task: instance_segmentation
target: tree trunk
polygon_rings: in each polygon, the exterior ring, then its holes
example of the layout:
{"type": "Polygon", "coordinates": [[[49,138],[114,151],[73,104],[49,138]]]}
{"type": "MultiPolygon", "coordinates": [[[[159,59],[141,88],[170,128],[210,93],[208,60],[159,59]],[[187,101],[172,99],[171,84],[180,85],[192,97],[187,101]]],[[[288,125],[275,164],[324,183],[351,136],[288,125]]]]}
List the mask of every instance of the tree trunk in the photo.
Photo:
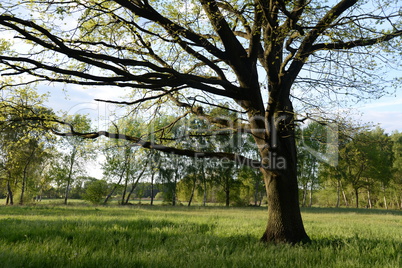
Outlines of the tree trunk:
{"type": "Polygon", "coordinates": [[[203,192],[203,204],[204,208],[206,206],[207,198],[207,186],[205,174],[203,169],[202,171],[203,185],[204,186],[203,189],[204,187],[203,192]]]}
{"type": "Polygon", "coordinates": [[[337,181],[337,187],[336,185],[337,191],[336,189],[337,193],[337,197],[336,208],[339,208],[340,204],[340,181],[337,181]]]}
{"type": "Polygon", "coordinates": [[[266,185],[268,200],[268,222],[266,230],[261,240],[265,242],[272,242],[276,243],[281,242],[289,243],[308,242],[310,240],[305,231],[303,224],[299,205],[297,181],[296,175],[287,177],[281,174],[268,172],[263,169],[264,178],[266,185]]]}
{"type": "Polygon", "coordinates": [[[342,182],[340,180],[340,186],[342,194],[345,204],[346,207],[350,206],[349,205],[345,192],[343,188],[342,182]]]}
{"type": "Polygon", "coordinates": [[[37,150],[35,149],[31,152],[30,156],[25,164],[23,172],[23,177],[21,190],[21,194],[19,204],[22,205],[23,205],[24,201],[24,194],[25,194],[28,172],[28,167],[33,159],[34,153],[37,150]]]}
{"type": "Polygon", "coordinates": [[[150,203],[151,207],[153,205],[154,197],[154,172],[152,172],[151,179],[151,199],[150,203]]]}
{"type": "Polygon", "coordinates": [[[303,187],[303,193],[302,206],[304,207],[306,206],[307,192],[307,184],[304,184],[303,187]]]}
{"type": "Polygon", "coordinates": [[[71,181],[71,177],[68,178],[66,189],[65,192],[64,204],[67,205],[68,201],[69,188],[70,188],[71,181]]]}
{"type": "Polygon", "coordinates": [[[140,179],[143,175],[146,169],[146,166],[144,166],[143,170],[141,172],[138,176],[136,180],[133,184],[131,189],[126,199],[125,204],[127,205],[132,194],[136,188],[140,179]]]}
{"type": "Polygon", "coordinates": [[[123,178],[126,168],[126,165],[122,170],[120,175],[119,180],[115,185],[112,190],[107,196],[104,201],[104,203],[105,205],[113,194],[114,192],[120,184],[123,178]]]}
{"type": "Polygon", "coordinates": [[[12,205],[14,204],[13,199],[13,193],[10,185],[10,181],[8,179],[7,184],[7,200],[6,204],[12,205]]]}
{"type": "MultiPolygon", "coordinates": [[[[289,243],[293,244],[301,242],[307,242],[311,241],[305,231],[300,211],[299,200],[297,174],[297,159],[295,139],[293,130],[285,131],[282,129],[281,133],[275,137],[277,141],[271,141],[271,150],[260,149],[263,167],[261,169],[263,174],[267,193],[268,205],[268,222],[266,230],[261,239],[263,242],[285,243],[289,243]]],[[[288,124],[286,121],[282,124],[288,124]]]]}
{"type": "MultiPolygon", "coordinates": [[[[384,198],[383,196],[384,202],[384,206],[387,210],[388,208],[388,206],[385,194],[384,193],[384,198]]],[[[392,204],[391,205],[392,207],[392,204]]]]}
{"type": "MultiPolygon", "coordinates": [[[[263,117],[254,118],[249,119],[256,144],[258,145],[262,166],[260,167],[265,183],[267,193],[268,209],[268,220],[266,229],[261,239],[262,242],[285,243],[295,244],[302,242],[307,242],[311,241],[305,231],[300,211],[297,175],[297,154],[294,127],[294,114],[291,102],[286,94],[279,97],[281,101],[276,102],[271,100],[263,117]]],[[[271,90],[275,89],[273,86],[271,90]]]]}
{"type": "Polygon", "coordinates": [[[73,151],[70,160],[69,174],[68,176],[66,189],[65,194],[64,204],[67,205],[67,203],[69,192],[71,182],[72,178],[72,174],[75,160],[75,156],[77,152],[76,149],[75,145],[73,148],[73,151]]]}
{"type": "Polygon", "coordinates": [[[179,172],[178,173],[178,169],[177,167],[174,174],[174,178],[172,190],[172,206],[176,206],[176,202],[177,188],[177,183],[179,172]]]}
{"type": "Polygon", "coordinates": [[[384,184],[382,188],[383,188],[383,194],[384,206],[387,210],[388,208],[388,204],[386,198],[386,188],[384,184]]]}
{"type": "Polygon", "coordinates": [[[196,178],[192,181],[194,182],[193,185],[190,197],[188,202],[188,206],[192,206],[191,205],[193,199],[196,186],[196,178]]]}
{"type": "Polygon", "coordinates": [[[359,206],[359,196],[358,189],[357,188],[353,189],[355,190],[355,195],[356,201],[355,205],[356,203],[356,208],[360,207],[359,206]]]}
{"type": "Polygon", "coordinates": [[[176,206],[176,195],[174,191],[172,193],[172,206],[176,206]]]}
{"type": "Polygon", "coordinates": [[[254,206],[257,206],[258,202],[259,188],[259,184],[258,180],[255,181],[254,190],[254,206]]]}
{"type": "Polygon", "coordinates": [[[230,178],[228,177],[226,177],[224,183],[225,200],[225,206],[228,207],[230,206],[230,181],[229,183],[230,178]]]}
{"type": "Polygon", "coordinates": [[[27,170],[33,156],[33,152],[31,155],[31,156],[25,165],[23,172],[23,176],[21,190],[21,194],[20,198],[19,205],[23,205],[24,201],[24,196],[26,188],[27,176],[27,170]]]}
{"type": "Polygon", "coordinates": [[[24,171],[24,173],[22,183],[21,189],[21,193],[20,198],[19,205],[23,205],[24,201],[25,186],[26,182],[26,175],[24,171]]]}
{"type": "Polygon", "coordinates": [[[368,208],[370,208],[371,210],[372,206],[371,195],[370,189],[367,190],[368,204],[368,208]]]}
{"type": "Polygon", "coordinates": [[[230,206],[230,191],[228,187],[225,191],[225,206],[228,207],[230,206]]]}
{"type": "Polygon", "coordinates": [[[398,210],[401,206],[400,205],[398,196],[396,195],[395,197],[396,207],[398,210]]]}
{"type": "Polygon", "coordinates": [[[400,202],[401,200],[400,205],[400,209],[402,209],[402,197],[401,195],[400,202]]]}
{"type": "Polygon", "coordinates": [[[124,204],[127,205],[129,202],[131,196],[135,189],[137,185],[137,183],[134,183],[132,186],[132,187],[129,193],[128,194],[124,204]]]}
{"type": "Polygon", "coordinates": [[[122,195],[121,204],[121,205],[125,205],[125,199],[127,191],[128,183],[128,179],[129,175],[128,174],[128,170],[126,173],[124,186],[122,195]]]}
{"type": "Polygon", "coordinates": [[[119,184],[115,184],[115,185],[112,190],[107,196],[104,201],[104,204],[106,204],[110,198],[112,196],[118,185],[119,184]]]}

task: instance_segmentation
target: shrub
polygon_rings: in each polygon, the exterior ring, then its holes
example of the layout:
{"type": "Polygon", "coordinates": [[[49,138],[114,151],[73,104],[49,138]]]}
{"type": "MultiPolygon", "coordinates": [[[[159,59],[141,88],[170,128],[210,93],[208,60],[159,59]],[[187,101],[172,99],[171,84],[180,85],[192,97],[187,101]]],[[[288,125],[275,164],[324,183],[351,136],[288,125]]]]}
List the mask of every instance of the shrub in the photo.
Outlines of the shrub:
{"type": "Polygon", "coordinates": [[[85,192],[83,195],[84,200],[86,200],[92,203],[93,204],[99,204],[106,195],[107,194],[108,186],[107,182],[104,180],[96,180],[98,181],[93,181],[88,184],[85,192]]]}

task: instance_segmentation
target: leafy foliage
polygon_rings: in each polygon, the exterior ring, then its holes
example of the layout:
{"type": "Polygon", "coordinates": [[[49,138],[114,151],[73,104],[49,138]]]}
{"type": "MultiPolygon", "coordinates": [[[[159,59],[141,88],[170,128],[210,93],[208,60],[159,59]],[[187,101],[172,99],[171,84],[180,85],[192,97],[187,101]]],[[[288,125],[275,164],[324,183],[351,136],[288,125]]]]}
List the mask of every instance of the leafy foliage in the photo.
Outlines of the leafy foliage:
{"type": "Polygon", "coordinates": [[[92,203],[93,204],[98,204],[103,200],[106,195],[108,191],[108,185],[106,181],[102,180],[96,180],[88,183],[87,182],[85,194],[83,195],[83,199],[88,201],[92,203]]]}

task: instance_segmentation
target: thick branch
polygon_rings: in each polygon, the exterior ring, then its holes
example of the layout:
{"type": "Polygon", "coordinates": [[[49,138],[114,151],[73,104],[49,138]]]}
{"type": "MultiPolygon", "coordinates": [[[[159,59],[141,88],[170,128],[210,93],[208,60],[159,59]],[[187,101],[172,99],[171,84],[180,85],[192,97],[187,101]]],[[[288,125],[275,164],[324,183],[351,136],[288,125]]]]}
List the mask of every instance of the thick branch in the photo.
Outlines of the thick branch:
{"type": "Polygon", "coordinates": [[[229,26],[223,15],[219,9],[216,0],[200,0],[201,3],[212,25],[217,33],[218,33],[228,55],[233,55],[231,54],[236,53],[237,57],[242,57],[246,56],[246,52],[243,47],[237,39],[235,35],[229,26]]]}
{"type": "Polygon", "coordinates": [[[286,77],[287,84],[289,85],[285,94],[289,95],[290,86],[294,81],[298,75],[301,70],[307,59],[313,52],[312,47],[314,43],[317,39],[325,30],[329,28],[334,21],[344,12],[355,4],[356,4],[357,0],[342,0],[330,10],[326,14],[316,25],[311,31],[307,33],[300,46],[299,47],[294,59],[288,70],[286,77]]]}
{"type": "Polygon", "coordinates": [[[59,132],[51,128],[51,132],[59,136],[77,136],[86,139],[95,139],[101,136],[104,136],[108,138],[126,140],[131,142],[135,145],[148,149],[152,149],[166,153],[197,158],[215,158],[217,159],[234,161],[239,164],[249,166],[253,168],[260,168],[261,166],[260,161],[250,159],[241,155],[233,153],[217,152],[200,152],[188,149],[181,149],[173,147],[163,145],[148,141],[145,141],[139,138],[126,135],[122,134],[117,134],[106,131],[102,131],[87,133],[81,133],[73,131],[71,132],[59,132]]]}
{"type": "Polygon", "coordinates": [[[396,37],[401,36],[402,36],[402,30],[398,30],[398,31],[375,38],[369,39],[360,39],[352,41],[344,42],[340,41],[333,43],[323,43],[312,46],[312,51],[325,50],[331,50],[350,49],[356,47],[361,47],[373,45],[383,42],[389,41],[396,37]]]}

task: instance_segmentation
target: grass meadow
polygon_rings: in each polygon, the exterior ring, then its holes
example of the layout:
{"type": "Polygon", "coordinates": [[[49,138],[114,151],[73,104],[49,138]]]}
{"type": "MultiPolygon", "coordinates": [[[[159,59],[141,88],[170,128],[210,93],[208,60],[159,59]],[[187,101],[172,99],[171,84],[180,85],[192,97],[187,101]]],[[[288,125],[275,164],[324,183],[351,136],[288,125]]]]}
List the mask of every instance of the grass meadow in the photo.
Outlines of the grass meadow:
{"type": "Polygon", "coordinates": [[[312,240],[310,244],[292,246],[288,245],[265,245],[258,241],[265,228],[267,213],[265,208],[182,207],[152,206],[92,206],[76,203],[66,206],[48,203],[32,206],[0,206],[0,267],[243,267],[402,267],[402,211],[370,210],[316,208],[304,209],[302,213],[306,229],[312,240]]]}

